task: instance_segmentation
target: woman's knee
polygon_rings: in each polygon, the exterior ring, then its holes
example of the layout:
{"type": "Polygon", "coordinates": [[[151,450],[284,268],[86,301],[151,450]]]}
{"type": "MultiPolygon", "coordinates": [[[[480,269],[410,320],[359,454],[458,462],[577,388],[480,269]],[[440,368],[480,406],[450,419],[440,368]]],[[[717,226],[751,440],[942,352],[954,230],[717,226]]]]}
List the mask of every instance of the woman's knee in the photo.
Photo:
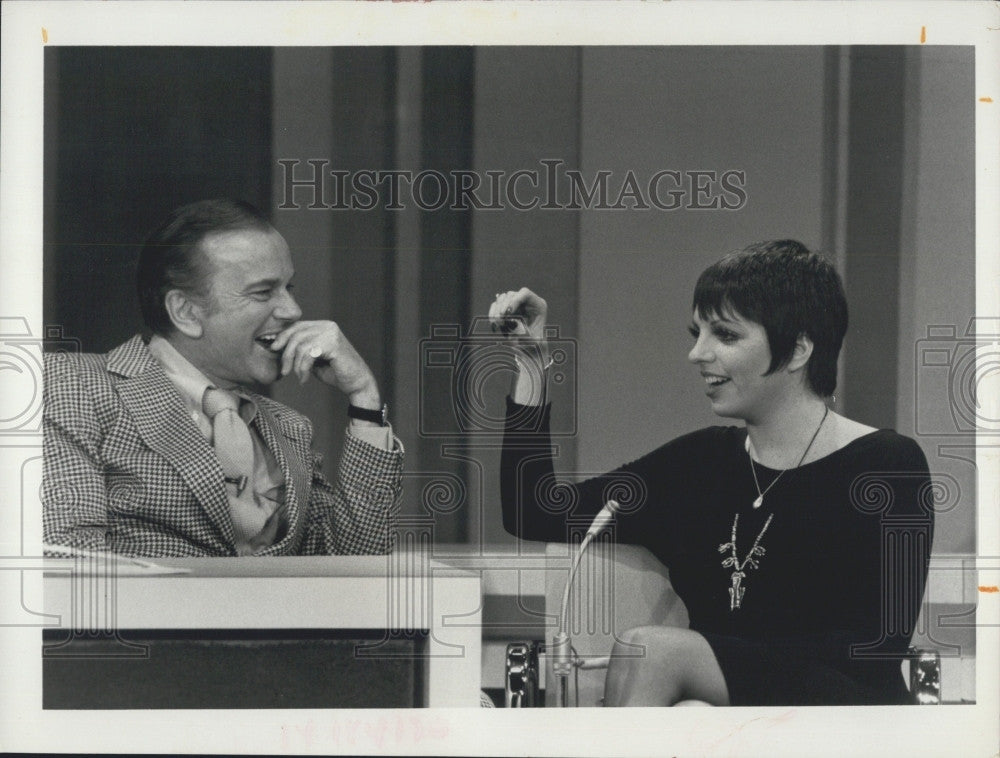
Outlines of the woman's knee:
{"type": "Polygon", "coordinates": [[[612,660],[616,664],[616,674],[630,679],[659,681],[671,704],[681,697],[693,697],[717,705],[728,704],[728,694],[724,679],[711,647],[703,636],[689,629],[664,626],[642,626],[629,629],[619,636],[613,651],[612,660]]]}
{"type": "Polygon", "coordinates": [[[704,644],[704,639],[696,633],[690,630],[677,627],[647,625],[628,629],[618,637],[615,647],[627,648],[636,653],[647,652],[651,654],[666,654],[690,651],[698,646],[699,640],[704,644]]]}

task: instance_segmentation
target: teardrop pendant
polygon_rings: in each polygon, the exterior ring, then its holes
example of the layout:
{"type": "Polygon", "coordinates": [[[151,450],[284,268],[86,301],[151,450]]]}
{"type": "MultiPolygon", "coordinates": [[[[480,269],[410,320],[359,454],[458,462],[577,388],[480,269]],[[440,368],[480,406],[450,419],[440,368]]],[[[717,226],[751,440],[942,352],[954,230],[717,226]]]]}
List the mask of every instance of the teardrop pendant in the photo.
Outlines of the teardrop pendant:
{"type": "Polygon", "coordinates": [[[761,494],[753,501],[752,508],[757,509],[761,507],[763,500],[763,495],[761,494]]]}

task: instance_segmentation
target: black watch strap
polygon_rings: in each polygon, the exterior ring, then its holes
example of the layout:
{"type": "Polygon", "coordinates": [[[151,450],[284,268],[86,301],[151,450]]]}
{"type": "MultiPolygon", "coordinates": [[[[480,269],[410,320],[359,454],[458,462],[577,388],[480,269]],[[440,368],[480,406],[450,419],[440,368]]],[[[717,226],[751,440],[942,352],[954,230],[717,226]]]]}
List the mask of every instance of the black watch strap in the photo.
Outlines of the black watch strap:
{"type": "Polygon", "coordinates": [[[388,426],[387,413],[387,405],[384,403],[381,409],[375,410],[363,408],[350,404],[348,408],[348,414],[349,418],[366,421],[379,424],[384,427],[388,426]]]}

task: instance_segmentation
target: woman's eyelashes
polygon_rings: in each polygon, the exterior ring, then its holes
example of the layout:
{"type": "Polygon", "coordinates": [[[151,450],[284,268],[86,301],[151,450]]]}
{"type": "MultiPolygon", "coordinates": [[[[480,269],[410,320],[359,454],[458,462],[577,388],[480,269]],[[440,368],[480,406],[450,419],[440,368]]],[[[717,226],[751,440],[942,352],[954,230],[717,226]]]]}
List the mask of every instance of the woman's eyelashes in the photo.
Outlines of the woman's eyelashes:
{"type": "MultiPolygon", "coordinates": [[[[727,328],[719,325],[712,325],[711,330],[712,334],[721,342],[728,344],[732,343],[739,339],[739,335],[727,328]]],[[[688,328],[690,335],[697,340],[700,335],[700,330],[697,326],[692,324],[688,328]]]]}
{"type": "Polygon", "coordinates": [[[721,341],[728,344],[734,342],[738,339],[738,335],[734,332],[724,327],[713,327],[713,334],[721,341]]]}

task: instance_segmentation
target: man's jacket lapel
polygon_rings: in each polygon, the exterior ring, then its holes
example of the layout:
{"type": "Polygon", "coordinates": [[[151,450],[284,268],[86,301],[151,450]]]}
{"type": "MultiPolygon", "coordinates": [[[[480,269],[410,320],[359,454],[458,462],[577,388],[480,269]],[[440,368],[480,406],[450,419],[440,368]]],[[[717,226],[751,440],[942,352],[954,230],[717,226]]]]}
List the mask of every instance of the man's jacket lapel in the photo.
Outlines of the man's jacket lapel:
{"type": "MultiPolygon", "coordinates": [[[[311,431],[305,419],[289,417],[285,412],[279,415],[272,412],[267,399],[261,396],[254,396],[258,409],[257,420],[257,429],[265,443],[275,456],[282,470],[285,480],[285,504],[288,527],[286,534],[272,549],[275,554],[286,554],[298,545],[308,517],[308,505],[311,494],[311,472],[306,470],[304,462],[309,460],[311,437],[311,431]]],[[[273,551],[265,550],[265,554],[273,551]]]]}
{"type": "Polygon", "coordinates": [[[123,377],[118,386],[119,396],[134,419],[138,432],[149,447],[173,465],[220,534],[223,542],[233,548],[235,539],[221,467],[210,445],[185,412],[183,403],[177,391],[148,351],[138,335],[110,353],[108,360],[108,370],[123,377]]]}

